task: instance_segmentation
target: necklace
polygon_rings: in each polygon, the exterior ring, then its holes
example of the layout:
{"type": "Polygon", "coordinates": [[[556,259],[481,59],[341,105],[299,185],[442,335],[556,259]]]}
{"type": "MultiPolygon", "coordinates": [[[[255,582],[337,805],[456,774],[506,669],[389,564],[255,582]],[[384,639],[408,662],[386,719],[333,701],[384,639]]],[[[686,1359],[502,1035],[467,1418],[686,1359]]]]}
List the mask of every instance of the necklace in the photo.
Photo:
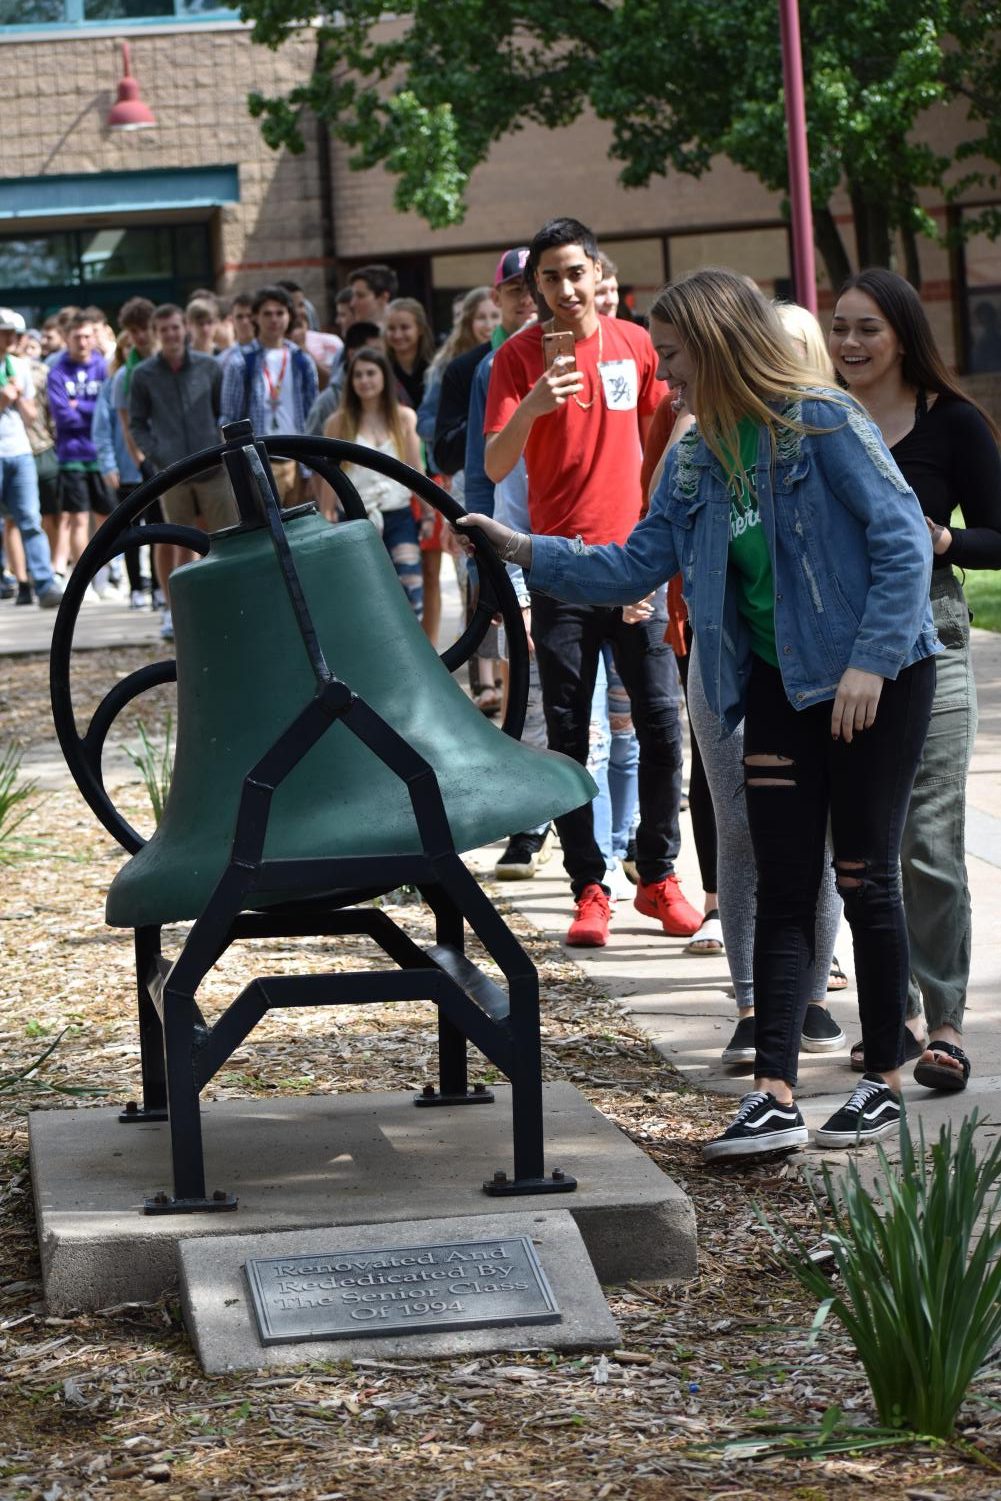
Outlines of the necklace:
{"type": "Polygon", "coordinates": [[[265,351],[261,361],[268,399],[272,410],[271,430],[277,432],[279,425],[278,409],[281,395],[281,388],[285,377],[288,361],[288,349],[283,344],[281,365],[278,374],[277,381],[273,381],[267,363],[267,355],[269,351],[265,351]]]}
{"type": "MultiPolygon", "coordinates": [[[[597,397],[597,390],[588,402],[582,401],[575,393],[572,398],[579,409],[583,411],[591,410],[597,397]]],[[[603,337],[601,323],[601,318],[599,315],[597,328],[598,340],[597,365],[601,366],[603,353],[603,337]]],[[[543,332],[553,332],[555,328],[555,317],[549,323],[543,332]]]]}

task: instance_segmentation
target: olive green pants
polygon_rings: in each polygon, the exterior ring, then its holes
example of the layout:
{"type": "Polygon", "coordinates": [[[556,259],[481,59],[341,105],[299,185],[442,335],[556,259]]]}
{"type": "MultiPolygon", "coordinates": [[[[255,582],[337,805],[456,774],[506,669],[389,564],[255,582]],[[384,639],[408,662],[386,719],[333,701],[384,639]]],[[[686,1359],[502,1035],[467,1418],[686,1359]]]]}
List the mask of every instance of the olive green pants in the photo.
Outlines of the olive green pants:
{"type": "Polygon", "coordinates": [[[971,906],[965,859],[966,782],[978,723],[977,701],[970,651],[970,615],[961,584],[949,568],[933,574],[931,597],[934,621],[945,651],[936,658],[937,680],[930,725],[905,824],[901,852],[902,886],[910,950],[911,974],[908,1001],[908,1017],[920,1016],[922,1007],[930,1030],[947,1024],[962,1032],[971,954],[971,906]]]}

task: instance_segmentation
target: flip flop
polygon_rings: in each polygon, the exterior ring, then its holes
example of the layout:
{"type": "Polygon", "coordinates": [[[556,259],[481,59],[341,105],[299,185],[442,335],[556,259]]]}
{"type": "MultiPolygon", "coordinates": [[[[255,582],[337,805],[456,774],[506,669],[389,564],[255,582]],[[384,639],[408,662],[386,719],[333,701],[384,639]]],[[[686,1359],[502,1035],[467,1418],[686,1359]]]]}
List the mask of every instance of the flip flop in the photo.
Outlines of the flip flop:
{"type": "Polygon", "coordinates": [[[833,956],[831,962],[827,987],[827,992],[834,992],[846,989],[848,985],[848,977],[842,969],[836,956],[833,956]]]}
{"type": "Polygon", "coordinates": [[[971,1069],[970,1061],[962,1048],[948,1041],[928,1041],[914,1070],[915,1081],[928,1088],[948,1092],[960,1092],[966,1088],[971,1069]],[[925,1054],[944,1054],[959,1065],[958,1069],[947,1064],[933,1061],[925,1062],[925,1054]]]}
{"type": "Polygon", "coordinates": [[[725,952],[720,919],[718,909],[714,909],[706,914],[698,930],[684,947],[683,953],[693,956],[717,956],[725,952]]]}

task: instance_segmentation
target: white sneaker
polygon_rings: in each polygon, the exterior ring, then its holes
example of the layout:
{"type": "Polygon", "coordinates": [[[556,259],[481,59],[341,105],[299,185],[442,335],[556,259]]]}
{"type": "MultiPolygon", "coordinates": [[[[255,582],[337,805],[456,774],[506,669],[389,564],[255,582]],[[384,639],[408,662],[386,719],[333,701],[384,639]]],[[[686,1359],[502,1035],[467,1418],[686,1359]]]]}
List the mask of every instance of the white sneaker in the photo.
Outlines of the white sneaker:
{"type": "Polygon", "coordinates": [[[134,610],[145,609],[148,603],[148,595],[142,590],[132,590],[130,593],[130,607],[134,610]]]}
{"type": "Polygon", "coordinates": [[[172,641],[174,638],[174,631],[171,612],[169,609],[163,609],[161,620],[160,637],[165,641],[172,641]]]}
{"type": "Polygon", "coordinates": [[[612,901],[625,900],[631,900],[635,894],[633,886],[619,861],[613,859],[606,867],[605,874],[602,884],[606,886],[612,901]]]}

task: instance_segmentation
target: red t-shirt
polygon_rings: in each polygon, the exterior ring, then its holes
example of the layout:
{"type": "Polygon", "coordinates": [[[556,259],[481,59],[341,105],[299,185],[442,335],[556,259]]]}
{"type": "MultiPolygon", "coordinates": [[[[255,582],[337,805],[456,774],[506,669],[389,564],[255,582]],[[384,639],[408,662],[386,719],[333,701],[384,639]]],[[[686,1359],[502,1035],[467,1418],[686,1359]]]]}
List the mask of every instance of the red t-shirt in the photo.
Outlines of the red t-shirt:
{"type": "MultiPolygon", "coordinates": [[[[572,398],[555,411],[535,419],[524,452],[528,477],[528,503],[532,531],[545,535],[578,536],[590,544],[623,543],[639,519],[642,496],[640,481],[641,451],[639,419],[652,415],[668,388],[654,377],[657,361],[646,331],[626,321],[601,317],[597,333],[576,343],[576,365],[585,378],[579,401],[593,404],[585,410],[572,398]]],[[[491,372],[484,425],[486,434],[500,432],[543,373],[542,326],[536,323],[503,343],[497,351],[491,372]]]]}

